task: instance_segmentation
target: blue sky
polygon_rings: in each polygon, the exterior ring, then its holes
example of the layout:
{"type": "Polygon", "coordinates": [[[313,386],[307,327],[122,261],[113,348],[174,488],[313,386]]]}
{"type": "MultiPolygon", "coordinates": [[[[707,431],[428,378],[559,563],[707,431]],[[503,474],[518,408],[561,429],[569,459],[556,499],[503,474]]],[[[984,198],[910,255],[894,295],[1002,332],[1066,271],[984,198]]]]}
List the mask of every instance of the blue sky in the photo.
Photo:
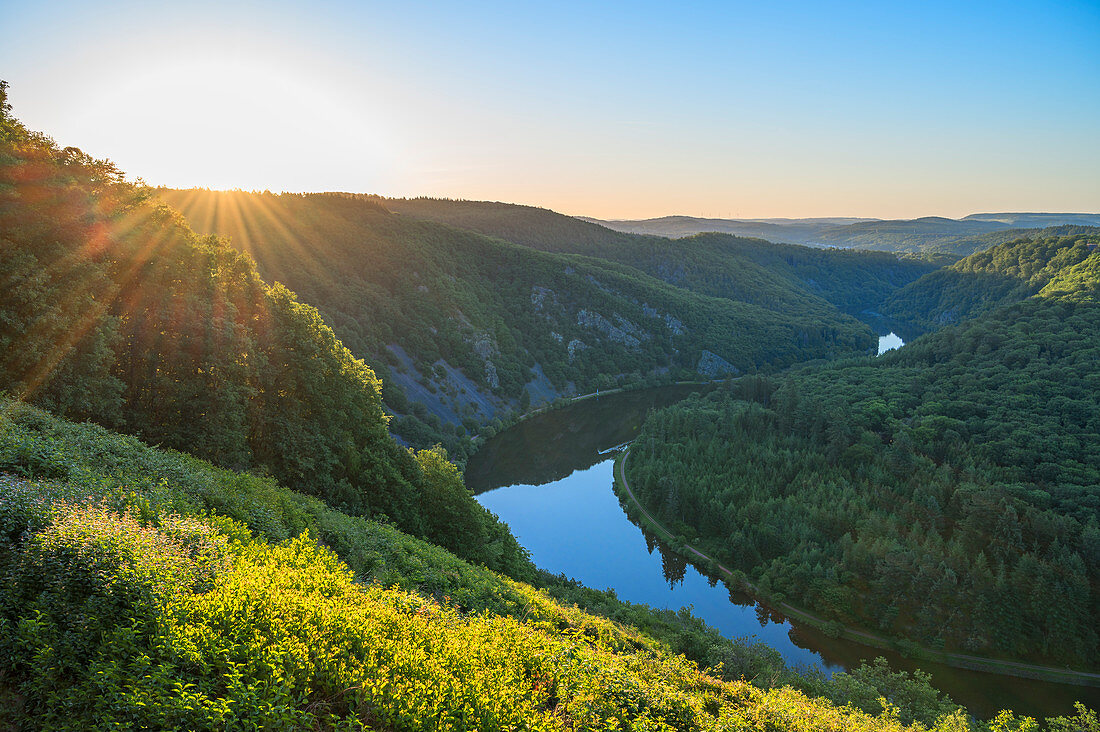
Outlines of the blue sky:
{"type": "Polygon", "coordinates": [[[640,217],[673,214],[747,217],[845,215],[903,217],[997,210],[1100,211],[1100,3],[709,3],[679,4],[631,3],[157,3],[0,2],[0,77],[9,80],[16,114],[32,127],[117,164],[153,184],[283,190],[345,190],[513,201],[601,217],[640,217]]]}

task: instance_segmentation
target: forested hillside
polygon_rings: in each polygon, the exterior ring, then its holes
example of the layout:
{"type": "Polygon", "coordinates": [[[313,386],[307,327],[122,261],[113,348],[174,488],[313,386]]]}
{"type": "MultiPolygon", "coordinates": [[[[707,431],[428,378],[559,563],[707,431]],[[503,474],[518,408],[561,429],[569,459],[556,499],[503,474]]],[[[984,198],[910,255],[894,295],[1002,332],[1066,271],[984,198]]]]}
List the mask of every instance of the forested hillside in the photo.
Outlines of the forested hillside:
{"type": "Polygon", "coordinates": [[[636,241],[638,237],[578,218],[561,214],[548,209],[500,202],[455,200],[423,197],[417,198],[393,198],[375,197],[377,201],[387,209],[398,214],[420,219],[434,221],[495,237],[540,250],[586,253],[605,247],[628,245],[636,241]]]}
{"type": "Polygon", "coordinates": [[[1040,292],[1055,279],[1067,276],[1071,268],[1088,258],[1100,242],[1100,227],[1060,227],[1032,232],[972,255],[949,266],[931,273],[893,293],[882,307],[885,314],[925,330],[929,330],[968,319],[1003,305],[1014,303],[1040,292]]]}
{"type": "Polygon", "coordinates": [[[1100,589],[1100,258],[1087,235],[1019,243],[973,257],[959,273],[997,271],[1040,291],[1038,295],[931,334],[884,356],[798,371],[775,380],[753,376],[707,398],[670,407],[653,415],[632,447],[628,476],[645,504],[763,588],[841,622],[871,628],[936,648],[1097,668],[1100,589]]]}
{"type": "Polygon", "coordinates": [[[401,415],[394,428],[413,440],[472,431],[502,414],[563,395],[658,379],[711,377],[786,366],[802,360],[864,353],[873,343],[869,329],[783,277],[748,261],[755,274],[741,282],[749,302],[723,296],[718,282],[705,295],[664,282],[629,266],[588,257],[548,253],[444,225],[387,212],[371,197],[159,190],[158,195],[179,209],[198,230],[228,236],[233,244],[254,257],[264,278],[286,284],[305,300],[318,306],[349,349],[381,367],[386,405],[401,415]],[[772,282],[771,295],[758,296],[755,284],[772,282]]]}
{"type": "Polygon", "coordinates": [[[877,306],[891,291],[942,265],[943,261],[900,259],[892,254],[818,249],[721,234],[704,234],[672,240],[654,236],[628,235],[541,209],[514,205],[432,199],[384,199],[385,206],[401,213],[462,226],[547,251],[582,253],[626,264],[672,284],[708,295],[752,303],[780,312],[829,310],[830,305],[852,315],[877,306]]]}
{"type": "Polygon", "coordinates": [[[477,543],[449,534],[447,511],[464,514],[499,552],[476,557],[503,569],[524,564],[523,554],[507,530],[472,500],[456,470],[435,451],[409,452],[390,437],[375,374],[340,343],[315,309],[298,301],[283,285],[263,282],[250,259],[216,238],[197,236],[169,207],[127,182],[114,166],[27,130],[10,115],[0,96],[0,370],[0,391],[75,419],[88,419],[230,467],[268,472],[283,483],[359,514],[386,516],[410,533],[430,536],[456,551],[480,553],[477,543]]]}

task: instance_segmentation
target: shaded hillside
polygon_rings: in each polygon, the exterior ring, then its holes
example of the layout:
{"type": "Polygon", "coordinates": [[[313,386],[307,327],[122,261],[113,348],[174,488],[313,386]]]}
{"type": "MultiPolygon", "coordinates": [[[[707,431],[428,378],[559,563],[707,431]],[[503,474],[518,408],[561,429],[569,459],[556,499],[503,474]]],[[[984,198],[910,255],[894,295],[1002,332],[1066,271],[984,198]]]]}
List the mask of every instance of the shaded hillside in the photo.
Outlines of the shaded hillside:
{"type": "Polygon", "coordinates": [[[942,240],[976,236],[1008,227],[998,222],[978,220],[959,220],[933,216],[907,220],[894,220],[862,222],[822,232],[819,237],[824,244],[876,250],[901,251],[919,251],[931,247],[942,240]]]}
{"type": "Polygon", "coordinates": [[[958,220],[940,217],[927,217],[909,220],[851,219],[771,219],[751,221],[673,216],[637,221],[622,220],[618,221],[585,220],[622,232],[682,238],[702,233],[714,232],[821,247],[839,247],[898,252],[952,254],[965,256],[993,245],[1009,241],[1027,233],[1029,229],[1063,226],[1100,226],[1100,214],[1006,213],[1002,214],[974,214],[958,220]]]}
{"type": "Polygon", "coordinates": [[[627,244],[634,238],[629,235],[589,221],[560,214],[548,209],[509,203],[439,199],[425,197],[408,199],[380,198],[375,199],[393,213],[444,223],[545,251],[567,251],[577,253],[589,253],[590,248],[616,244],[627,244]],[[571,248],[561,248],[561,242],[570,242],[571,248]]]}
{"type": "Polygon", "coordinates": [[[977,220],[998,222],[1016,228],[1046,228],[1066,225],[1095,227],[1100,226],[1100,213],[982,213],[965,216],[963,220],[977,220]]]}
{"type": "Polygon", "coordinates": [[[842,218],[812,219],[774,219],[750,220],[708,218],[685,216],[666,216],[641,220],[602,220],[586,218],[584,220],[605,226],[617,231],[647,235],[654,235],[672,238],[681,238],[703,233],[723,233],[745,237],[760,238],[776,242],[822,246],[819,236],[823,232],[855,223],[877,221],[876,219],[842,218]]]}
{"type": "Polygon", "coordinates": [[[1100,228],[1076,227],[1059,227],[1035,232],[979,252],[940,270],[930,273],[892,294],[884,306],[883,312],[889,316],[927,330],[958,322],[1001,306],[1022,300],[1041,291],[1054,279],[1065,276],[1071,267],[1085,260],[1100,242],[1100,228]]]}
{"type": "Polygon", "coordinates": [[[523,566],[523,554],[509,533],[473,501],[456,470],[434,451],[415,454],[396,444],[388,432],[377,376],[340,343],[315,309],[297,300],[283,285],[264,283],[250,259],[217,238],[197,236],[173,210],[127,182],[114,166],[27,130],[7,114],[0,97],[0,358],[0,391],[70,417],[93,420],[167,447],[184,450],[226,466],[270,473],[288,485],[356,513],[387,516],[401,527],[503,568],[523,566]],[[500,550],[495,556],[452,534],[448,510],[500,550]]]}
{"type": "Polygon", "coordinates": [[[631,449],[630,477],[645,504],[765,588],[841,621],[874,629],[930,647],[1096,669],[1100,643],[1095,628],[1100,612],[1100,445],[1100,255],[1087,236],[1019,242],[972,256],[952,275],[974,287],[942,290],[968,298],[989,288],[991,276],[1007,280],[1006,290],[989,300],[972,301],[971,319],[925,336],[888,355],[796,371],[778,381],[750,377],[705,399],[670,407],[652,416],[631,449]]]}
{"type": "MultiPolygon", "coordinates": [[[[746,239],[720,235],[700,235],[686,241],[698,241],[704,247],[720,253],[750,260],[756,264],[779,274],[792,283],[827,301],[844,312],[857,315],[879,307],[892,292],[925,274],[941,267],[946,261],[941,258],[898,257],[894,254],[832,249],[826,250],[794,245],[775,244],[757,239],[746,239]]],[[[720,285],[704,287],[705,291],[720,289],[720,285]]],[[[705,265],[700,267],[700,279],[704,279],[705,265]]]]}
{"type": "Polygon", "coordinates": [[[444,432],[469,431],[509,411],[562,395],[658,378],[710,377],[789,365],[801,360],[862,352],[872,345],[869,330],[823,301],[793,289],[782,277],[766,273],[787,306],[778,309],[702,295],[668,284],[629,267],[593,258],[547,253],[448,226],[389,213],[372,200],[335,194],[285,195],[161,190],[158,194],[177,208],[201,231],[220,233],[254,257],[263,276],[283,283],[320,308],[345,343],[357,354],[389,367],[383,382],[402,388],[383,392],[388,406],[405,416],[396,425],[401,434],[438,439],[430,428],[444,432]]]}
{"type": "Polygon", "coordinates": [[[941,262],[902,259],[886,254],[827,251],[732,236],[700,235],[674,241],[659,237],[620,234],[546,210],[507,204],[431,199],[385,200],[385,206],[402,213],[461,226],[544,250],[589,255],[629,265],[672,284],[708,295],[754,304],[781,312],[813,311],[822,309],[822,300],[851,314],[876,307],[888,293],[937,267],[941,262]]]}

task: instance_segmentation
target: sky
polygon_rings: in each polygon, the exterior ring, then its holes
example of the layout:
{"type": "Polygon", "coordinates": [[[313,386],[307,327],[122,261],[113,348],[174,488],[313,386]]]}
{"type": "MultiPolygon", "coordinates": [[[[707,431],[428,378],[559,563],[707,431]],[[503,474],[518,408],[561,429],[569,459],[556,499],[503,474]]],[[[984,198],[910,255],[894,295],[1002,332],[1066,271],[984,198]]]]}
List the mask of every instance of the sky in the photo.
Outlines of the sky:
{"type": "Polygon", "coordinates": [[[895,218],[1000,211],[1100,212],[1100,2],[880,2],[508,3],[338,2],[19,2],[0,0],[0,78],[8,80],[15,117],[59,142],[113,161],[130,176],[154,185],[281,191],[345,191],[516,202],[601,218],[643,218],[674,214],[729,218],[852,216],[895,218]]]}

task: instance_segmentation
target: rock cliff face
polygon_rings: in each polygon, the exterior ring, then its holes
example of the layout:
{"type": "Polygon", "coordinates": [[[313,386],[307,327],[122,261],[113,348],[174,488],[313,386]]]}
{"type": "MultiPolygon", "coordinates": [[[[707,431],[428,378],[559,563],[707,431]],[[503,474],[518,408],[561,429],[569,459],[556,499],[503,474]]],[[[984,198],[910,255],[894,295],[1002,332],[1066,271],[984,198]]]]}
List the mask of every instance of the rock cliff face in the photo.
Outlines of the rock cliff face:
{"type": "Polygon", "coordinates": [[[663,320],[667,329],[674,335],[683,335],[686,331],[684,324],[677,318],[669,314],[662,314],[655,308],[643,302],[641,306],[644,315],[648,317],[663,320]]]}
{"type": "Polygon", "coordinates": [[[721,357],[714,353],[708,350],[703,350],[696,368],[699,374],[708,378],[719,378],[725,376],[736,375],[740,370],[721,357]]]}
{"type": "Polygon", "coordinates": [[[500,414],[506,413],[511,406],[506,400],[489,392],[457,368],[441,358],[422,374],[411,357],[399,344],[391,344],[387,347],[394,357],[394,363],[389,370],[389,377],[403,392],[409,401],[423,404],[428,414],[435,415],[445,422],[457,424],[465,417],[471,416],[481,421],[487,421],[500,414]]]}
{"type": "Polygon", "coordinates": [[[630,347],[637,347],[643,339],[649,339],[649,334],[630,321],[618,315],[613,316],[618,324],[612,323],[609,319],[597,312],[585,310],[579,310],[577,317],[577,324],[583,327],[593,329],[601,333],[614,343],[618,343],[630,347]]]}
{"type": "Polygon", "coordinates": [[[531,299],[532,306],[536,312],[544,314],[549,319],[555,315],[560,315],[564,313],[564,308],[561,306],[556,293],[551,289],[544,286],[532,286],[531,299]]]}
{"type": "Polygon", "coordinates": [[[568,360],[570,364],[574,361],[578,353],[588,347],[584,342],[578,339],[573,339],[567,344],[568,360]]]}
{"type": "Polygon", "coordinates": [[[480,333],[474,338],[472,346],[474,351],[484,362],[484,373],[485,383],[492,389],[497,389],[500,385],[499,377],[496,366],[492,361],[492,357],[500,353],[497,345],[490,335],[486,333],[480,333]]]}

